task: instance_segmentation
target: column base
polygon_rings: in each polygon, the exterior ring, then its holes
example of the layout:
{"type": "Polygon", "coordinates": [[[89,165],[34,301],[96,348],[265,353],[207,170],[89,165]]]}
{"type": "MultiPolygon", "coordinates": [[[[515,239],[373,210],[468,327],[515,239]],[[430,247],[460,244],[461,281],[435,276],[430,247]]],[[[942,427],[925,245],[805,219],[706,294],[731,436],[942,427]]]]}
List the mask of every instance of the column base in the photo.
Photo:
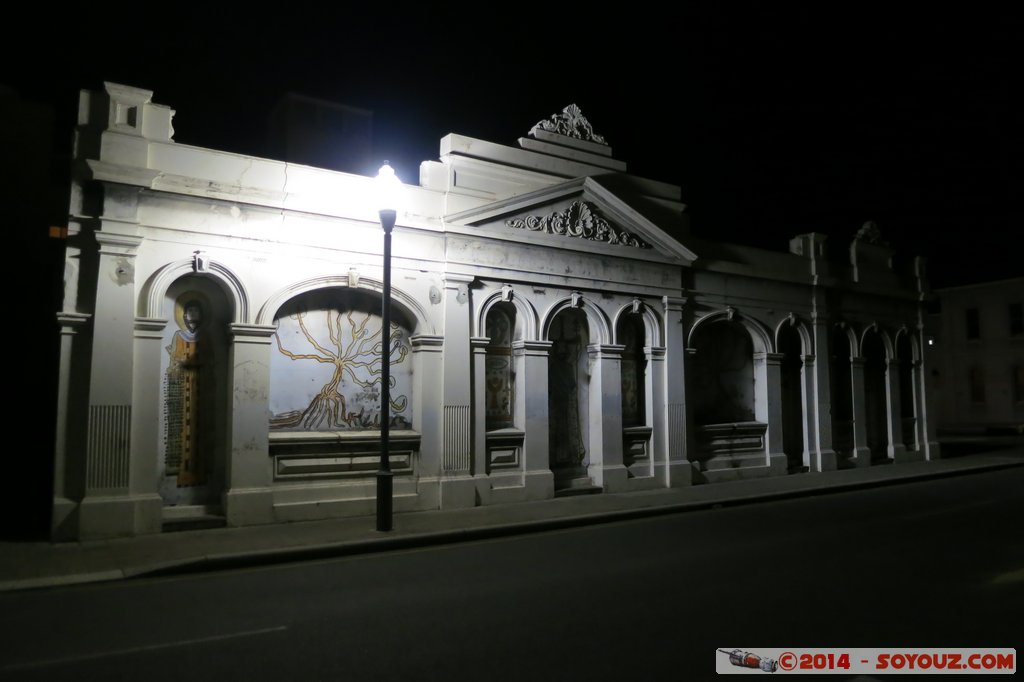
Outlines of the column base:
{"type": "Polygon", "coordinates": [[[78,511],[79,503],[64,497],[54,497],[53,501],[50,534],[50,538],[52,542],[72,541],[78,538],[78,511]]]}
{"type": "Polygon", "coordinates": [[[810,462],[809,467],[811,471],[823,472],[828,471],[833,471],[838,469],[838,458],[836,452],[831,449],[826,449],[818,452],[811,452],[809,458],[810,462]]]}
{"type": "Polygon", "coordinates": [[[629,472],[625,466],[621,464],[602,465],[601,464],[588,466],[587,472],[595,485],[601,487],[603,492],[608,493],[621,492],[629,489],[626,482],[629,476],[629,472]]]}
{"type": "Polygon", "coordinates": [[[269,524],[275,522],[273,492],[268,488],[250,488],[246,489],[232,489],[224,493],[223,502],[226,524],[230,527],[269,524]]]}
{"type": "Polygon", "coordinates": [[[663,465],[655,465],[655,477],[662,475],[664,481],[665,487],[675,488],[680,487],[688,487],[694,485],[695,475],[695,464],[687,460],[675,460],[663,465]]]}
{"type": "Polygon", "coordinates": [[[854,453],[851,459],[856,467],[867,467],[871,465],[871,451],[866,447],[858,447],[854,449],[854,453]]]}
{"type": "Polygon", "coordinates": [[[472,475],[466,474],[445,476],[440,479],[440,509],[448,509],[469,508],[477,505],[477,481],[472,475]]]}
{"type": "Polygon", "coordinates": [[[86,496],[78,507],[78,540],[99,539],[157,533],[162,531],[162,512],[163,502],[158,494],[132,495],[86,496]]]}

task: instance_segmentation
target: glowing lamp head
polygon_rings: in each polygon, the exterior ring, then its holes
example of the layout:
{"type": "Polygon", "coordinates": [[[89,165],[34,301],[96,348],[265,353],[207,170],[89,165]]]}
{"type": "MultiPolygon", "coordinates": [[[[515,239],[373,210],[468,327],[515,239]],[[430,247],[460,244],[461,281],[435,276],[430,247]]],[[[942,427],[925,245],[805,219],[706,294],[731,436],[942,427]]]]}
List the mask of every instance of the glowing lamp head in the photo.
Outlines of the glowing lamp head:
{"type": "Polygon", "coordinates": [[[395,215],[399,207],[402,185],[393,168],[386,161],[379,170],[374,182],[375,186],[375,197],[376,207],[381,213],[388,212],[395,215]]]}

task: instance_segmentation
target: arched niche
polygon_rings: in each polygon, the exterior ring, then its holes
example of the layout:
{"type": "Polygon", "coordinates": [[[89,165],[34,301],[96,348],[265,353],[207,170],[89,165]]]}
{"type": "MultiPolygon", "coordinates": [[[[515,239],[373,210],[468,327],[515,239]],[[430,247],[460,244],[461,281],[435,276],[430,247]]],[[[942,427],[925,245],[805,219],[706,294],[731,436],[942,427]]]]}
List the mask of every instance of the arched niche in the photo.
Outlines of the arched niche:
{"type": "Polygon", "coordinates": [[[272,339],[270,357],[270,430],[277,431],[321,432],[380,430],[381,367],[386,353],[390,363],[390,427],[396,429],[413,429],[413,383],[410,340],[416,329],[416,321],[403,306],[392,306],[391,343],[387,350],[382,347],[381,295],[374,290],[348,287],[327,287],[302,292],[283,302],[272,317],[277,330],[272,339]]]}
{"type": "Polygon", "coordinates": [[[233,302],[220,282],[212,277],[191,273],[167,283],[157,315],[171,322],[164,328],[160,361],[162,416],[162,436],[158,450],[158,491],[166,506],[208,506],[218,504],[224,487],[229,424],[228,401],[229,325],[235,317],[233,302]]]}

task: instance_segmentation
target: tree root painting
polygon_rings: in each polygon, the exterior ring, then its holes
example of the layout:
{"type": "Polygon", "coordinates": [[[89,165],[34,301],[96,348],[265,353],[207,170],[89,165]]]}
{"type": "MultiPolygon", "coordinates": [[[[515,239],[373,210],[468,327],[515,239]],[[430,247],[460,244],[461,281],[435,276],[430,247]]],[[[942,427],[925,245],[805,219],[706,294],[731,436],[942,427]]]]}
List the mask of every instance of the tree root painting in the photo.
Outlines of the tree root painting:
{"type": "MultiPolygon", "coordinates": [[[[371,314],[352,311],[321,310],[313,312],[300,311],[281,320],[295,320],[298,332],[287,335],[301,344],[304,339],[313,352],[298,352],[290,339],[283,342],[281,326],[275,334],[277,352],[293,361],[311,361],[332,366],[332,372],[328,381],[322,385],[305,407],[273,415],[270,421],[271,429],[294,429],[310,431],[367,429],[380,429],[379,403],[383,353],[381,318],[371,314]],[[306,317],[324,315],[325,328],[311,329],[306,317]],[[322,339],[325,331],[328,340],[322,339]]],[[[394,370],[404,363],[409,352],[407,335],[404,329],[392,322],[390,346],[387,350],[392,370],[389,385],[392,390],[391,407],[391,427],[410,428],[411,424],[405,415],[409,402],[408,397],[395,390],[397,381],[394,370]]],[[[274,376],[272,380],[288,380],[287,376],[274,376]]]]}

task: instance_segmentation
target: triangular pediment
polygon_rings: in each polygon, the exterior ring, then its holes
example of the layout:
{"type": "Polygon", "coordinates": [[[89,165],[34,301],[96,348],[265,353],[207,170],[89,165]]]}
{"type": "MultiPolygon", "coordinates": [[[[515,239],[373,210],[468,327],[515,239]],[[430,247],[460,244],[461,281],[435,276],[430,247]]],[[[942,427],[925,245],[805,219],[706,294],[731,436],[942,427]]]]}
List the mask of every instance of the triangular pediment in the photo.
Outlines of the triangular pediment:
{"type": "Polygon", "coordinates": [[[578,250],[592,250],[607,253],[609,249],[618,250],[625,257],[644,258],[653,252],[688,265],[698,257],[675,236],[683,232],[681,216],[648,199],[628,192],[628,178],[611,175],[576,179],[446,216],[446,224],[475,228],[491,235],[518,239],[528,235],[536,242],[564,248],[568,246],[578,250]]]}

